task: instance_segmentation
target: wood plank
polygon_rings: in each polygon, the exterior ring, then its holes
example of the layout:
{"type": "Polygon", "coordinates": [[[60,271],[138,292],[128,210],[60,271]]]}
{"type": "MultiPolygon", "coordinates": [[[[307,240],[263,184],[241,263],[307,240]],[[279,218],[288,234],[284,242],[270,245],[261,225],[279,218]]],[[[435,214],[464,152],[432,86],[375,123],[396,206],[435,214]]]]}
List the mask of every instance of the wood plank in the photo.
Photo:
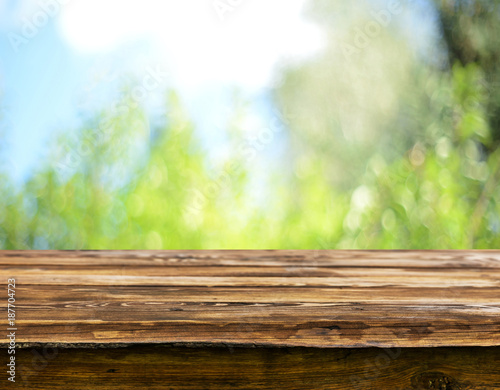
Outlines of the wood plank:
{"type": "MultiPolygon", "coordinates": [[[[228,295],[228,288],[222,287],[178,287],[156,286],[147,290],[142,286],[111,286],[105,289],[94,286],[87,287],[71,286],[37,285],[36,290],[31,286],[18,286],[17,291],[23,299],[23,305],[39,305],[48,302],[55,302],[71,305],[75,304],[96,307],[109,303],[120,303],[127,305],[138,301],[146,304],[176,302],[182,305],[193,303],[217,302],[228,303],[269,303],[269,293],[268,289],[257,287],[232,287],[228,295]],[[41,295],[46,301],[41,302],[41,295]],[[98,300],[100,305],[95,305],[98,300]]],[[[300,305],[311,303],[328,303],[332,305],[347,303],[357,304],[374,303],[409,304],[413,303],[428,304],[454,304],[458,302],[474,305],[493,305],[500,306],[500,296],[497,288],[457,287],[448,288],[436,288],[418,287],[412,288],[396,287],[386,288],[382,287],[364,288],[349,287],[343,288],[305,287],[298,288],[280,287],[273,287],[272,303],[278,303],[300,305]]]]}
{"type": "Polygon", "coordinates": [[[374,251],[366,250],[251,250],[233,250],[213,251],[187,250],[179,251],[175,250],[107,251],[0,251],[0,265],[10,266],[17,265],[46,265],[95,266],[99,265],[115,267],[120,266],[154,266],[163,267],[169,265],[180,265],[185,266],[192,265],[216,267],[225,265],[236,266],[297,266],[302,267],[313,266],[352,267],[363,266],[375,268],[395,266],[399,268],[427,267],[452,269],[457,268],[500,268],[500,250],[444,250],[428,251],[394,250],[388,251],[378,250],[374,251]]]}
{"type": "Polygon", "coordinates": [[[159,390],[248,389],[291,389],[340,390],[353,389],[366,390],[479,389],[500,389],[500,348],[417,348],[389,349],[371,348],[349,349],[279,348],[185,348],[168,346],[136,345],[124,348],[90,349],[35,348],[18,351],[19,365],[15,388],[26,389],[77,390],[112,389],[121,390],[146,388],[159,390]]]}
{"type": "MultiPolygon", "coordinates": [[[[8,278],[16,278],[17,340],[26,345],[45,343],[62,346],[74,343],[95,344],[124,344],[151,343],[192,345],[197,343],[291,347],[353,348],[376,346],[387,347],[500,346],[500,251],[0,251],[0,282],[4,288],[8,278]]],[[[0,308],[6,319],[6,306],[0,308]]],[[[5,344],[7,340],[3,335],[0,343],[5,344]]]]}

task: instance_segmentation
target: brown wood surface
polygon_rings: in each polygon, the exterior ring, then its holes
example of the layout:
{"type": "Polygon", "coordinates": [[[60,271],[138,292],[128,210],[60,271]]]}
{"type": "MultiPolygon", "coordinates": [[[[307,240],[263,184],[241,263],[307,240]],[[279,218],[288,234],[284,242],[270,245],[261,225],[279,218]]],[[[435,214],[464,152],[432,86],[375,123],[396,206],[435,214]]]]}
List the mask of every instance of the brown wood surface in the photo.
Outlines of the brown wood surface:
{"type": "MultiPolygon", "coordinates": [[[[16,298],[17,342],[26,347],[39,343],[61,346],[75,344],[129,344],[154,343],[188,345],[242,345],[356,348],[376,346],[381,347],[500,346],[500,251],[118,251],[0,251],[0,271],[2,288],[6,288],[7,278],[16,278],[16,298]]],[[[6,321],[6,298],[0,314],[6,321]]]]}
{"type": "Polygon", "coordinates": [[[65,390],[130,389],[200,390],[207,389],[254,389],[361,390],[421,390],[425,389],[450,390],[481,389],[485,390],[500,389],[500,347],[425,348],[395,348],[391,349],[371,348],[354,349],[280,348],[195,348],[142,345],[123,348],[89,349],[41,348],[19,350],[16,384],[4,384],[5,388],[65,390]]]}

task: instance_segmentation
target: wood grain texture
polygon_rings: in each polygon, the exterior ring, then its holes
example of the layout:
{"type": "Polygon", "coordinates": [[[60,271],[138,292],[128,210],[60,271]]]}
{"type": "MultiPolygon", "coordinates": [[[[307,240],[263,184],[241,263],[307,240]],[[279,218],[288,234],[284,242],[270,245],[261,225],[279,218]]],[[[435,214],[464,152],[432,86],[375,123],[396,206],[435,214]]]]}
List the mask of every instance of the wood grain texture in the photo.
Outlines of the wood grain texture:
{"type": "MultiPolygon", "coordinates": [[[[193,345],[198,344],[291,347],[353,348],[374,347],[500,346],[500,251],[80,251],[0,251],[1,286],[6,287],[7,278],[16,278],[17,341],[27,347],[39,343],[62,346],[73,344],[134,344],[151,343],[193,345]]],[[[6,299],[1,314],[6,319],[6,299]]]]}
{"type": "Polygon", "coordinates": [[[90,349],[58,349],[42,348],[21,350],[18,355],[19,363],[16,384],[8,388],[64,390],[127,389],[201,390],[206,389],[254,389],[361,390],[433,390],[500,389],[500,348],[494,347],[432,348],[395,348],[391,349],[369,348],[355,349],[279,348],[194,348],[148,345],[138,345],[124,348],[90,349]]]}

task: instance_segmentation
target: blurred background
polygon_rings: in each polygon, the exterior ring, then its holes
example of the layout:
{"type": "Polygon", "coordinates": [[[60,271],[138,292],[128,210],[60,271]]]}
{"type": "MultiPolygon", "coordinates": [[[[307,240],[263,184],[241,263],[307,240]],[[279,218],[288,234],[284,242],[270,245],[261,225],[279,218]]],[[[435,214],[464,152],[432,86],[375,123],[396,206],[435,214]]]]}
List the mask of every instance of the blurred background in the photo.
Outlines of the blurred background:
{"type": "Polygon", "coordinates": [[[0,249],[323,249],[500,248],[500,0],[355,0],[200,0],[191,2],[140,0],[0,0],[0,249]]]}

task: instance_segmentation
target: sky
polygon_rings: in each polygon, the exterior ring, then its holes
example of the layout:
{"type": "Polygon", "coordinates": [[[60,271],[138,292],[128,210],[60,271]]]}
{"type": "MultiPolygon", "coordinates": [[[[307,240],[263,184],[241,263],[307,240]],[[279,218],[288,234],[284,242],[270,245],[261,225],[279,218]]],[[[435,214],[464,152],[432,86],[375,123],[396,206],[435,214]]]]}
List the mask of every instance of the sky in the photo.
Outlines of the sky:
{"type": "Polygon", "coordinates": [[[244,1],[228,0],[213,1],[199,0],[182,2],[175,0],[156,1],[152,0],[0,0],[0,88],[2,100],[2,114],[6,127],[6,150],[8,169],[16,180],[24,180],[41,162],[50,150],[49,146],[56,132],[71,132],[78,128],[85,114],[108,104],[113,97],[112,93],[119,85],[132,79],[155,87],[148,89],[144,104],[154,106],[166,86],[177,90],[208,140],[215,142],[221,137],[220,116],[230,104],[230,91],[236,87],[250,96],[263,97],[272,85],[275,67],[280,61],[301,60],[319,51],[324,43],[320,30],[301,16],[305,0],[244,1]]]}
{"type": "MultiPolygon", "coordinates": [[[[249,126],[258,130],[273,121],[269,91],[276,82],[276,71],[278,64],[303,61],[319,53],[326,44],[326,39],[321,30],[302,15],[308,0],[163,0],[0,0],[0,112],[4,125],[2,141],[6,159],[1,160],[16,181],[22,182],[44,162],[57,133],[74,133],[89,114],[112,103],[120,86],[133,80],[148,89],[142,100],[152,114],[160,109],[163,93],[166,87],[174,88],[181,96],[207,147],[215,158],[223,153],[224,133],[221,125],[231,106],[232,92],[236,88],[253,103],[249,126]]],[[[429,39],[421,28],[421,42],[429,39]]],[[[377,0],[373,2],[382,8],[386,2],[377,0]]],[[[408,30],[407,36],[416,35],[408,30]]]]}

